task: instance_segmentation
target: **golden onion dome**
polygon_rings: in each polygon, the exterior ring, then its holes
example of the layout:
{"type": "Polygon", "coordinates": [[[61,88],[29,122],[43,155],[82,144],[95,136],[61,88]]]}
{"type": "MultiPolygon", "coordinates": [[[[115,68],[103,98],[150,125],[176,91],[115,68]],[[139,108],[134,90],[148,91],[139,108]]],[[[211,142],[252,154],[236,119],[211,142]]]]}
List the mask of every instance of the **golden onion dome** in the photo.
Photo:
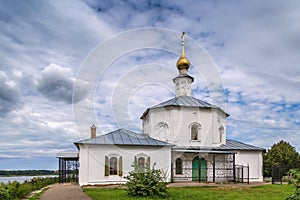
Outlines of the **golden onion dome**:
{"type": "Polygon", "coordinates": [[[176,64],[176,65],[179,71],[180,70],[184,69],[188,70],[189,66],[190,66],[190,62],[188,58],[187,57],[183,57],[181,56],[178,60],[176,64]]]}
{"type": "Polygon", "coordinates": [[[185,32],[183,32],[182,35],[182,52],[180,57],[177,61],[176,65],[179,71],[180,70],[188,70],[189,66],[190,66],[190,62],[188,58],[186,57],[184,49],[184,36],[185,32]]]}

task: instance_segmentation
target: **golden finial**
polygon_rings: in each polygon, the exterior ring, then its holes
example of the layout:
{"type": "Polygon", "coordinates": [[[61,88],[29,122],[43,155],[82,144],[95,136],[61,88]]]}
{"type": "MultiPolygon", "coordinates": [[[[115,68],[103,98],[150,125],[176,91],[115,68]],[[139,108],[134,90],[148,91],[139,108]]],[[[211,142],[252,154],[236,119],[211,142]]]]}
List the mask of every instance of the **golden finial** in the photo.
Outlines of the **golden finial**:
{"type": "Polygon", "coordinates": [[[180,74],[187,74],[187,71],[190,65],[190,61],[188,59],[185,54],[184,47],[184,38],[185,32],[182,32],[182,37],[181,35],[182,41],[182,52],[180,57],[177,62],[177,64],[176,64],[180,74]]]}

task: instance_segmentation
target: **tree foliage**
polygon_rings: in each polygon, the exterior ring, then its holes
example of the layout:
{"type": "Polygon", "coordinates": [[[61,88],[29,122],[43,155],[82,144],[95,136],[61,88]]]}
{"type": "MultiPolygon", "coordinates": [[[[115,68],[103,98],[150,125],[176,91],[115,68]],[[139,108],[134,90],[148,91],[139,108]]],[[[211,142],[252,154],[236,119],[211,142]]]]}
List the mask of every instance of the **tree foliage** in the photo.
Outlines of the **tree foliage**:
{"type": "Polygon", "coordinates": [[[296,169],[291,169],[289,173],[289,176],[292,178],[289,180],[289,184],[293,184],[295,186],[295,190],[294,194],[293,194],[286,198],[286,200],[300,200],[300,171],[296,169]]]}
{"type": "Polygon", "coordinates": [[[134,170],[130,172],[129,171],[129,175],[125,177],[128,181],[126,184],[127,188],[128,195],[131,196],[137,196],[144,197],[148,196],[153,197],[166,197],[167,195],[167,190],[166,175],[162,170],[154,169],[154,165],[152,169],[148,168],[150,167],[142,168],[136,165],[134,165],[134,170]]]}
{"type": "Polygon", "coordinates": [[[264,166],[264,176],[272,176],[272,165],[280,166],[282,170],[284,175],[288,174],[289,170],[295,168],[299,168],[300,166],[300,158],[299,154],[295,149],[294,147],[289,144],[289,143],[282,140],[277,143],[273,144],[273,145],[264,155],[264,160],[263,158],[264,166]]]}

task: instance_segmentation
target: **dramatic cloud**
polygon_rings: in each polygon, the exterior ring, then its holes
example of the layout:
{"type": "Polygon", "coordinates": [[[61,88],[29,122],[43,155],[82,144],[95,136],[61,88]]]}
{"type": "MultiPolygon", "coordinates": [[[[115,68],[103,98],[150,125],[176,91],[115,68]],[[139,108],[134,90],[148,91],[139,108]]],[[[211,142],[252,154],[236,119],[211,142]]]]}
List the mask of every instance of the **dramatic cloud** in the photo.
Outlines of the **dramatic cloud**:
{"type": "Polygon", "coordinates": [[[54,101],[64,101],[68,103],[72,103],[72,96],[73,84],[71,78],[71,76],[73,76],[72,70],[67,68],[63,68],[59,66],[52,63],[51,64],[44,68],[39,78],[37,87],[40,92],[48,98],[54,101]]]}
{"type": "Polygon", "coordinates": [[[54,101],[63,101],[69,104],[74,103],[76,103],[81,100],[85,98],[87,91],[85,91],[85,87],[87,84],[82,81],[81,88],[79,88],[80,92],[79,90],[80,95],[73,99],[73,86],[74,82],[73,73],[72,69],[68,68],[64,68],[58,65],[52,63],[45,67],[41,73],[40,77],[38,78],[37,85],[38,90],[45,96],[51,100],[54,101]]]}
{"type": "MultiPolygon", "coordinates": [[[[39,168],[57,168],[55,155],[59,150],[76,151],[73,142],[89,136],[89,126],[93,123],[99,126],[99,134],[121,127],[141,131],[141,122],[139,118],[146,108],[173,97],[174,89],[172,79],[177,73],[175,65],[180,48],[180,32],[185,31],[186,36],[200,43],[215,62],[223,83],[226,100],[225,109],[230,115],[227,121],[227,134],[231,138],[268,148],[280,139],[286,140],[300,150],[300,65],[300,38],[300,4],[298,0],[283,1],[279,0],[227,1],[163,1],[105,0],[101,1],[93,0],[67,0],[59,2],[30,0],[26,1],[9,0],[1,2],[0,13],[0,125],[1,139],[0,166],[4,168],[14,168],[22,164],[22,168],[35,168],[31,162],[39,163],[39,168]],[[99,45],[123,31],[145,27],[158,27],[178,31],[178,41],[156,38],[157,43],[178,45],[173,52],[165,52],[155,49],[141,49],[137,52],[131,52],[113,60],[97,81],[97,88],[90,88],[92,72],[86,74],[86,79],[76,80],[89,53],[99,45]],[[74,119],[72,106],[81,104],[80,109],[84,115],[80,116],[84,128],[78,127],[74,119]],[[76,96],[73,96],[74,83],[77,84],[76,96]],[[98,116],[95,122],[91,120],[90,115],[98,116]],[[90,91],[94,97],[87,96],[90,91]],[[93,105],[93,110],[86,105],[93,105]]],[[[196,78],[192,86],[194,96],[205,101],[212,102],[214,91],[209,91],[209,80],[204,71],[197,71],[195,66],[191,66],[189,73],[196,78]]],[[[190,44],[186,41],[186,52],[188,57],[196,56],[190,44]]],[[[115,45],[122,49],[123,41],[116,41],[115,45]]],[[[111,47],[105,47],[105,55],[109,55],[111,47]]],[[[147,37],[140,38],[142,44],[147,41],[147,37]]],[[[127,41],[133,40],[137,35],[132,35],[127,41]]],[[[104,53],[96,59],[103,59],[104,53]]]]}
{"type": "Polygon", "coordinates": [[[5,72],[0,71],[0,115],[1,117],[5,117],[9,112],[21,106],[21,97],[18,89],[15,82],[11,80],[9,80],[5,72]]]}

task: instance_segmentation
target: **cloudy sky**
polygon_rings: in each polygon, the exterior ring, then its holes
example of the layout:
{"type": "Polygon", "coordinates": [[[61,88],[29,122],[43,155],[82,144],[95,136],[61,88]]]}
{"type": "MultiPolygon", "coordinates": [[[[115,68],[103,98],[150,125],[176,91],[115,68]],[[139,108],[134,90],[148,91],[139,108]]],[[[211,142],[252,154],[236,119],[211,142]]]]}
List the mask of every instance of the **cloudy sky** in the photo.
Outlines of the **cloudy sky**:
{"type": "MultiPolygon", "coordinates": [[[[171,79],[178,74],[175,64],[180,52],[180,32],[186,31],[187,56],[196,58],[198,53],[192,50],[192,44],[196,43],[203,48],[204,53],[214,64],[199,68],[195,58],[188,73],[196,78],[192,88],[195,97],[212,103],[218,103],[214,97],[206,71],[215,70],[222,85],[224,101],[221,106],[231,115],[227,120],[227,137],[262,147],[267,148],[280,140],[287,140],[300,152],[300,29],[300,2],[296,0],[264,0],[244,1],[236,0],[162,1],[82,1],[69,0],[61,1],[39,1],[3,0],[0,6],[0,140],[0,169],[57,169],[56,153],[60,151],[76,151],[73,142],[89,137],[90,126],[95,122],[99,134],[123,127],[140,132],[141,126],[140,116],[146,108],[174,97],[174,87],[171,79]],[[154,37],[154,34],[139,35],[146,27],[168,32],[173,36],[178,34],[178,41],[172,37],[154,37]],[[115,55],[107,65],[94,69],[85,69],[87,64],[96,60],[104,62],[109,55],[115,55]],[[138,49],[126,49],[132,40],[143,47],[138,49]],[[170,46],[166,48],[153,48],[149,41],[155,44],[170,46]],[[124,40],[123,34],[128,32],[132,34],[124,40]],[[77,84],[75,96],[72,88],[77,84]]],[[[202,53],[198,58],[204,60],[202,53]]]]}

